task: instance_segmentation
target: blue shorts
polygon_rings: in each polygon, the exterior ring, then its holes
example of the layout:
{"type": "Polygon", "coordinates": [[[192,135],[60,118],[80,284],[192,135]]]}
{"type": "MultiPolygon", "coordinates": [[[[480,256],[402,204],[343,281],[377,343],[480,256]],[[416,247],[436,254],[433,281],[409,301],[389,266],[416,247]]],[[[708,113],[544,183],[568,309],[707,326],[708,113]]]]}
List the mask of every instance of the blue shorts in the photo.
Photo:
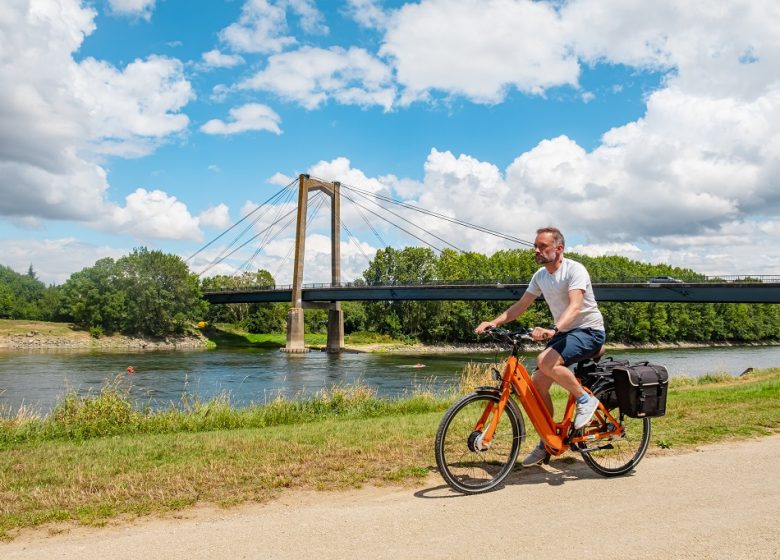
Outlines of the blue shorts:
{"type": "Polygon", "coordinates": [[[558,333],[551,338],[545,347],[554,349],[564,358],[564,365],[568,366],[588,357],[599,351],[606,339],[605,331],[588,328],[576,328],[569,331],[558,333]]]}

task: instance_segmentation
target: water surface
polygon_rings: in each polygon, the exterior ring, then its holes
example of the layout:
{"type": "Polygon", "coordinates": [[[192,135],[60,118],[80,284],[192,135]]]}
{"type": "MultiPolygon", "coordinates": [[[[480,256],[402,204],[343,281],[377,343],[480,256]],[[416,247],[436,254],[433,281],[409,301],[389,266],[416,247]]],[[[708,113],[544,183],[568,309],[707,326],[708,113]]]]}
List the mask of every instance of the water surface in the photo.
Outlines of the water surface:
{"type": "MultiPolygon", "coordinates": [[[[183,395],[204,401],[225,393],[236,407],[266,402],[280,395],[290,398],[306,396],[335,385],[365,384],[376,389],[381,397],[400,397],[422,386],[441,393],[457,383],[464,365],[468,361],[490,363],[503,359],[503,354],[431,354],[412,356],[392,354],[346,353],[335,355],[319,352],[303,354],[286,354],[277,350],[239,349],[202,351],[90,352],[67,350],[0,351],[0,408],[14,412],[23,404],[44,414],[70,389],[80,394],[96,393],[109,381],[118,378],[131,386],[131,395],[139,406],[149,405],[158,408],[181,404],[183,395]],[[129,365],[136,371],[132,376],[126,372],[129,365]]],[[[624,357],[634,361],[646,359],[666,366],[672,376],[697,376],[722,371],[736,376],[749,367],[758,368],[780,366],[780,346],[690,349],[613,351],[610,355],[624,357]]]]}

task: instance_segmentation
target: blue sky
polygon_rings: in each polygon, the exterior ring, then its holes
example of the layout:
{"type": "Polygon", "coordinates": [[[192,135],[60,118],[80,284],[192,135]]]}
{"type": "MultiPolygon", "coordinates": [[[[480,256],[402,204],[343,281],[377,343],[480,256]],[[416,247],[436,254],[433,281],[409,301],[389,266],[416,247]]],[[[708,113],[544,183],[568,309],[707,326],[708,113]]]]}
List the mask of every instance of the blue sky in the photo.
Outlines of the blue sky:
{"type": "MultiPolygon", "coordinates": [[[[44,281],[57,283],[103,256],[118,257],[140,245],[188,256],[301,173],[337,180],[526,239],[540,226],[559,224],[574,250],[691,267],[710,274],[779,273],[780,143],[780,16],[774,2],[594,0],[535,2],[527,0],[444,0],[392,1],[239,0],[199,2],[180,0],[11,0],[0,29],[8,39],[0,49],[0,263],[24,272],[31,263],[44,281]]],[[[344,281],[358,276],[380,243],[346,201],[343,219],[357,239],[343,238],[344,281]]],[[[324,210],[309,232],[306,282],[328,281],[324,210]]],[[[424,223],[426,229],[469,250],[489,252],[514,245],[442,223],[424,223]]],[[[289,282],[292,230],[283,232],[252,262],[289,282]]],[[[210,272],[232,274],[255,250],[251,245],[210,272]]],[[[224,247],[221,240],[191,262],[193,270],[203,270],[224,247]]],[[[420,242],[378,224],[384,239],[399,247],[420,242]]]]}

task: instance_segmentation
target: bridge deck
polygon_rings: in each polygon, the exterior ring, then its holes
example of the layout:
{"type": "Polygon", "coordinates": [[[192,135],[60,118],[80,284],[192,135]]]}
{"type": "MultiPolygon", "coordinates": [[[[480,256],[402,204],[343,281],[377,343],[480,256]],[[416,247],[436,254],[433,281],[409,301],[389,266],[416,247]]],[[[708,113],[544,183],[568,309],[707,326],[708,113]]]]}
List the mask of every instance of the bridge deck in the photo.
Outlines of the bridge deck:
{"type": "MultiPolygon", "coordinates": [[[[711,303],[780,303],[780,283],[746,282],[668,283],[649,283],[593,283],[594,293],[598,301],[711,303]]],[[[518,299],[525,291],[527,284],[460,284],[373,286],[348,285],[333,287],[325,285],[303,286],[303,302],[410,300],[493,300],[508,301],[518,299]]],[[[291,287],[273,289],[263,288],[254,289],[213,291],[204,293],[204,299],[215,304],[275,302],[290,302],[292,295],[291,287]]]]}

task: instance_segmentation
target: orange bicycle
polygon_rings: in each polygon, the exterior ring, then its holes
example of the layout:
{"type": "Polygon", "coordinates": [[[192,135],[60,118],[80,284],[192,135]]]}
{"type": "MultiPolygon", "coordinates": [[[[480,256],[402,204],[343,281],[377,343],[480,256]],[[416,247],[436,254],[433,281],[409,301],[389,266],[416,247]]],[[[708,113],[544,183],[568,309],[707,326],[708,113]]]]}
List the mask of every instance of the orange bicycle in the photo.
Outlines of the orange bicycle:
{"type": "Polygon", "coordinates": [[[605,476],[619,476],[631,471],[643,457],[647,449],[651,432],[650,418],[631,418],[620,410],[610,369],[593,367],[590,359],[580,361],[575,372],[584,389],[597,397],[601,403],[588,424],[577,431],[573,427],[575,400],[570,394],[561,422],[555,422],[519,358],[523,341],[532,341],[529,330],[510,331],[493,327],[484,332],[512,345],[512,350],[502,374],[493,369],[498,385],[480,387],[457,401],[447,410],[439,426],[435,441],[435,455],[439,471],[450,487],[465,494],[475,494],[492,490],[506,478],[514,467],[522,443],[526,436],[524,417],[510,395],[514,393],[543,442],[548,455],[545,464],[551,456],[558,456],[570,449],[581,454],[586,464],[599,474],[605,476]]]}

